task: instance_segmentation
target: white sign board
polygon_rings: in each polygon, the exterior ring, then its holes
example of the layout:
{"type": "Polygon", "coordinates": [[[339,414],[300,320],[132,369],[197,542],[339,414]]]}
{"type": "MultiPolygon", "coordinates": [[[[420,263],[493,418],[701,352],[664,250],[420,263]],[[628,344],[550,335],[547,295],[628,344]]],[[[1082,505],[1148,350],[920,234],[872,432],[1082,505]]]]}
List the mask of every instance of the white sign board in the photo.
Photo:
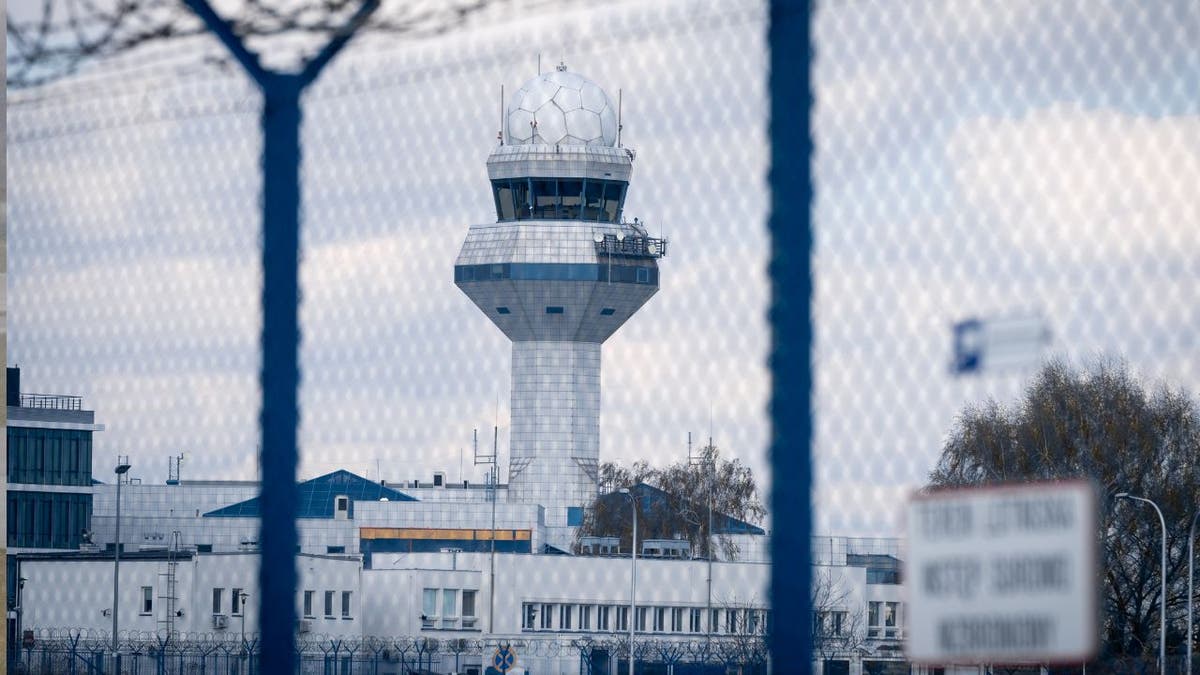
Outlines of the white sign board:
{"type": "Polygon", "coordinates": [[[909,550],[904,581],[908,592],[907,650],[910,661],[926,664],[1013,663],[1079,663],[1095,654],[1098,640],[1097,617],[1096,505],[1094,488],[1084,481],[945,490],[916,496],[909,502],[907,517],[909,550]]]}

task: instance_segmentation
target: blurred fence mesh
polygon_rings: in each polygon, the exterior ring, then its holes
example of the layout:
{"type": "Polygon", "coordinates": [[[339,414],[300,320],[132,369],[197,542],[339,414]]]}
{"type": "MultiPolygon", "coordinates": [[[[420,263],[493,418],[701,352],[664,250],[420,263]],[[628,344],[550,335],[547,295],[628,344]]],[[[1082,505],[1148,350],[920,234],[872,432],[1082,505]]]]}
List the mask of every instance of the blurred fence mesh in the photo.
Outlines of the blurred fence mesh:
{"type": "MultiPolygon", "coordinates": [[[[1200,390],[1196,337],[1200,319],[1200,85],[1195,2],[1056,1],[827,2],[814,12],[815,532],[836,537],[898,537],[905,496],[923,484],[962,405],[987,398],[1014,401],[1036,366],[1046,357],[1121,357],[1141,374],[1200,390]],[[955,373],[955,323],[1023,321],[1038,337],[1010,362],[955,373]]],[[[561,62],[623,97],[623,144],[638,151],[626,211],[671,240],[659,294],[605,345],[601,460],[662,463],[687,458],[686,433],[711,436],[767,485],[767,166],[766,9],[761,3],[683,1],[553,9],[411,42],[389,36],[365,35],[325,73],[304,100],[302,476],[344,468],[371,478],[483,477],[471,464],[471,430],[499,424],[503,457],[509,404],[509,344],[452,284],[452,265],[469,225],[494,218],[484,163],[499,126],[500,93],[561,62]]],[[[167,457],[186,452],[185,477],[247,479],[256,477],[259,265],[259,95],[211,39],[194,38],[89,66],[72,78],[9,93],[9,364],[25,366],[26,389],[79,393],[97,410],[96,466],[127,453],[148,483],[165,479],[167,457]]],[[[866,547],[895,555],[894,543],[866,547]]],[[[846,552],[828,539],[831,560],[846,552]]]]}

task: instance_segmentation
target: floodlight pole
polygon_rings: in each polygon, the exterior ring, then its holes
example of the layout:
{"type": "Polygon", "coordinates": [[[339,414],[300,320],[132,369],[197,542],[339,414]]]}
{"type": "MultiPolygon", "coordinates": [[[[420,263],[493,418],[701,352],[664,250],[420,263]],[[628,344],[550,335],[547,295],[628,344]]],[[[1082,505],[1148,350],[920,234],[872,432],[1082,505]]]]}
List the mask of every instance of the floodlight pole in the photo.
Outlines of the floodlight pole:
{"type": "Polygon", "coordinates": [[[636,606],[637,556],[637,523],[638,509],[636,499],[629,488],[623,488],[618,492],[630,498],[633,515],[633,526],[631,544],[632,553],[631,574],[630,608],[629,625],[629,656],[628,675],[634,675],[634,641],[636,606]]]}
{"type": "Polygon", "coordinates": [[[228,50],[257,85],[263,97],[262,120],[262,314],[260,387],[263,395],[260,416],[261,439],[261,556],[259,569],[262,660],[280,673],[295,671],[295,595],[297,580],[295,553],[298,541],[295,518],[299,498],[296,485],[300,327],[298,316],[300,299],[298,277],[301,188],[300,183],[301,95],[379,6],[380,0],[365,0],[352,17],[299,72],[276,72],[262,66],[259,59],[234,32],[232,23],[217,15],[207,0],[182,0],[228,50]]]}
{"type": "Polygon", "coordinates": [[[117,465],[114,470],[116,477],[116,511],[114,557],[113,592],[112,621],[111,649],[115,659],[117,659],[118,643],[118,609],[119,587],[119,567],[121,547],[120,534],[120,524],[121,484],[122,478],[131,467],[127,459],[119,457],[117,465]]]}
{"type": "Polygon", "coordinates": [[[1157,504],[1150,499],[1134,496],[1128,493],[1123,492],[1115,495],[1116,499],[1129,499],[1148,503],[1153,507],[1158,515],[1162,529],[1161,550],[1161,570],[1160,579],[1161,583],[1160,594],[1160,646],[1159,653],[1160,673],[1165,675],[1166,671],[1166,579],[1167,569],[1166,528],[1165,519],[1157,504]]]}
{"type": "Polygon", "coordinates": [[[1187,667],[1186,674],[1192,675],[1192,662],[1194,647],[1193,629],[1194,625],[1194,578],[1195,574],[1194,561],[1195,536],[1197,523],[1200,519],[1200,510],[1198,510],[1192,519],[1189,531],[1188,546],[1188,598],[1187,621],[1187,639],[1186,644],[1187,656],[1186,661],[1187,667]]]}

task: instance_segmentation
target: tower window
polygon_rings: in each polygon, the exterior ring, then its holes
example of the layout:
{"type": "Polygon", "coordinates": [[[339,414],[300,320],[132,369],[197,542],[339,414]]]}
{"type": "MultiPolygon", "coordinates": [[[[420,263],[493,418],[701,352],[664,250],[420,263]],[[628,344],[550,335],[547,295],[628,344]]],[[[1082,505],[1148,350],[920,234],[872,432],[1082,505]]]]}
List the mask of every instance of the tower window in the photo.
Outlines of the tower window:
{"type": "Polygon", "coordinates": [[[615,308],[604,308],[600,311],[600,315],[605,316],[612,316],[615,312],[615,308]]]}
{"type": "Polygon", "coordinates": [[[507,315],[511,313],[508,307],[502,306],[496,308],[497,313],[503,315],[507,315]]]}
{"type": "Polygon", "coordinates": [[[546,306],[546,314],[564,314],[564,308],[561,306],[546,306]]]}
{"type": "Polygon", "coordinates": [[[649,269],[644,267],[638,267],[637,270],[637,283],[649,283],[650,274],[649,273],[649,269]]]}

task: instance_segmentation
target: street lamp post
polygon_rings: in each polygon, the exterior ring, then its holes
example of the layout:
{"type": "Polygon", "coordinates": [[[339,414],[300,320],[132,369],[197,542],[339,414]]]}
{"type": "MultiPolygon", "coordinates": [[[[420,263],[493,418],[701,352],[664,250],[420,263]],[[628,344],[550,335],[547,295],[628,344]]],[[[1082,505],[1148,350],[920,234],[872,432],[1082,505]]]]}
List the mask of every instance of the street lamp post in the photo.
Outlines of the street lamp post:
{"type": "Polygon", "coordinates": [[[247,612],[246,599],[248,598],[248,594],[243,590],[239,590],[239,605],[241,621],[241,639],[244,651],[246,651],[245,626],[245,616],[247,612]]]}
{"type": "Polygon", "coordinates": [[[638,511],[636,499],[629,488],[624,488],[619,492],[630,498],[633,514],[633,527],[631,543],[632,557],[629,628],[629,660],[628,675],[634,675],[634,642],[636,606],[637,543],[637,519],[638,511]]]}
{"type": "Polygon", "coordinates": [[[114,561],[112,623],[111,648],[115,659],[118,648],[118,608],[119,586],[119,567],[121,547],[120,532],[120,524],[121,486],[122,478],[129,470],[131,466],[127,458],[118,457],[118,463],[114,470],[116,477],[116,516],[114,554],[114,561]]]}
{"type": "Polygon", "coordinates": [[[1193,631],[1194,619],[1194,558],[1195,536],[1197,523],[1200,519],[1200,509],[1193,517],[1189,531],[1188,548],[1188,599],[1187,622],[1187,639],[1186,643],[1187,659],[1187,675],[1192,675],[1192,655],[1194,647],[1193,631]]]}
{"type": "MultiPolygon", "coordinates": [[[[245,635],[245,619],[247,612],[246,598],[250,595],[244,591],[239,589],[239,602],[241,630],[241,640],[243,651],[242,658],[243,664],[250,672],[254,672],[252,665],[247,663],[249,660],[249,650],[245,635]]],[[[241,666],[239,666],[239,674],[241,671],[241,666]]]]}
{"type": "Polygon", "coordinates": [[[1160,576],[1161,580],[1160,597],[1160,646],[1159,653],[1160,673],[1165,674],[1166,670],[1165,658],[1166,654],[1166,579],[1167,569],[1166,528],[1165,519],[1157,504],[1150,499],[1134,496],[1125,492],[1115,494],[1115,499],[1129,499],[1144,502],[1151,505],[1155,510],[1159,517],[1162,530],[1161,551],[1161,571],[1160,576]]]}

